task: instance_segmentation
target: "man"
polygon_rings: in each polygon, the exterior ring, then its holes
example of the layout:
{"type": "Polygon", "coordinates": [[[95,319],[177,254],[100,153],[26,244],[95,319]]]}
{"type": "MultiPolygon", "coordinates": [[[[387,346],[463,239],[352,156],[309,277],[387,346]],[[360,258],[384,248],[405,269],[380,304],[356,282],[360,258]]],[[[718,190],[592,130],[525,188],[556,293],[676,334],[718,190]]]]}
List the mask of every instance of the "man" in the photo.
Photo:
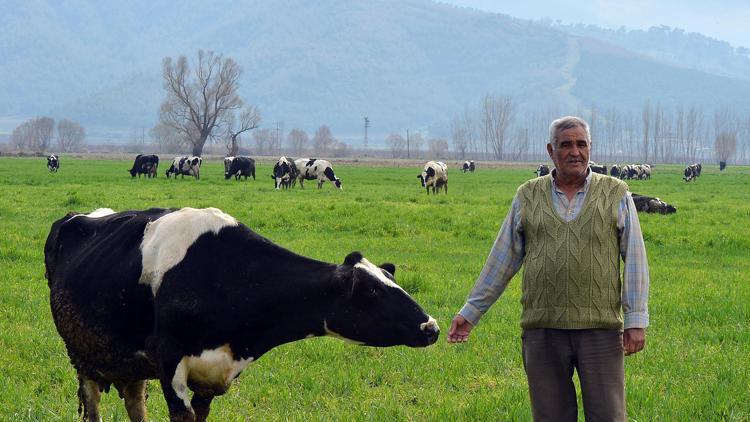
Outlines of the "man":
{"type": "Polygon", "coordinates": [[[448,343],[465,342],[481,317],[502,293],[515,273],[524,265],[522,288],[522,355],[528,382],[534,420],[573,421],[577,419],[576,393],[572,378],[574,370],[579,374],[586,420],[626,420],[624,389],[624,356],[636,353],[645,347],[645,330],[649,319],[647,305],[649,278],[645,248],[635,206],[625,183],[611,177],[591,172],[589,168],[591,142],[588,124],[580,118],[567,116],[552,122],[547,150],[556,167],[551,174],[528,181],[519,188],[485,265],[466,303],[453,320],[448,335],[448,343]],[[623,278],[620,278],[620,257],[624,262],[623,278]]]}

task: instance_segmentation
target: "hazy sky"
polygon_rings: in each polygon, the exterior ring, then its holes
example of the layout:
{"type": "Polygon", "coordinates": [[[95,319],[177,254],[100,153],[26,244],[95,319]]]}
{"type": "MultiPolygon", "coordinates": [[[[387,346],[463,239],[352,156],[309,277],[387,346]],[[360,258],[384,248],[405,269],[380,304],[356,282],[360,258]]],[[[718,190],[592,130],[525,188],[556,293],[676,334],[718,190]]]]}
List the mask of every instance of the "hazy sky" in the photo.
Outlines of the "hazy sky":
{"type": "Polygon", "coordinates": [[[586,23],[614,29],[624,26],[629,29],[646,29],[652,26],[664,25],[681,28],[689,32],[698,32],[711,37],[726,41],[736,47],[741,45],[750,48],[750,0],[574,0],[521,0],[439,0],[446,3],[471,7],[482,10],[507,14],[516,17],[530,19],[550,18],[554,20],[560,19],[564,23],[586,23]]]}

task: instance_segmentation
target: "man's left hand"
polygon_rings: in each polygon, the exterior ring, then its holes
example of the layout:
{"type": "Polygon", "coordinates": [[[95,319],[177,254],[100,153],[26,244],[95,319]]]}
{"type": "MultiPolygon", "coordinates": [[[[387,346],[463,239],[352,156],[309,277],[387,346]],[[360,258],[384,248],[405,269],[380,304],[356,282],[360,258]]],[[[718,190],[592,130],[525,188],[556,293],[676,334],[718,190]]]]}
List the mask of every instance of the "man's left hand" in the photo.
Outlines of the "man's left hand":
{"type": "Polygon", "coordinates": [[[623,339],[623,348],[625,356],[631,355],[640,351],[645,347],[645,329],[641,328],[631,328],[624,330],[623,339]]]}

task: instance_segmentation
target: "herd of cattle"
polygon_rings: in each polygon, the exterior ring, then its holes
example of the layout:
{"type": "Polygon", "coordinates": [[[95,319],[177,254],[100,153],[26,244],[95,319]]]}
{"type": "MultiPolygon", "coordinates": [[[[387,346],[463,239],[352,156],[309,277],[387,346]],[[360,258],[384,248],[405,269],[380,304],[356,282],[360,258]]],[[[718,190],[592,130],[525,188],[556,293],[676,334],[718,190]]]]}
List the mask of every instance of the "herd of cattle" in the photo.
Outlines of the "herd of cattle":
{"type": "MultiPolygon", "coordinates": [[[[336,189],[342,189],[342,181],[335,174],[331,163],[327,160],[312,158],[294,158],[283,156],[274,165],[271,177],[274,181],[275,190],[293,188],[299,182],[300,188],[304,188],[304,180],[316,180],[319,189],[327,182],[331,182],[336,189]]],[[[422,171],[417,177],[428,195],[440,193],[441,188],[447,195],[448,189],[448,167],[443,161],[428,161],[423,167],[422,171]]],[[[626,180],[647,180],[651,178],[653,166],[649,164],[612,165],[608,170],[606,165],[601,165],[591,161],[590,166],[591,171],[626,180]]],[[[246,156],[224,157],[224,179],[256,178],[256,168],[254,159],[246,156]]],[[[178,156],[173,159],[165,174],[167,178],[187,175],[199,180],[202,158],[198,156],[178,156]]],[[[132,177],[143,175],[148,178],[156,177],[159,163],[159,156],[138,154],[135,159],[132,168],[128,170],[132,177]]],[[[638,211],[647,212],[672,213],[676,211],[674,207],[657,198],[632,194],[638,211]]],[[[685,167],[683,180],[689,182],[700,176],[702,167],[700,162],[685,167]]],[[[57,172],[60,164],[59,157],[51,154],[47,159],[47,166],[50,172],[57,172]]],[[[463,163],[461,172],[475,172],[477,164],[471,160],[463,163]]],[[[550,173],[550,167],[546,164],[540,164],[534,173],[539,177],[550,173]]]]}

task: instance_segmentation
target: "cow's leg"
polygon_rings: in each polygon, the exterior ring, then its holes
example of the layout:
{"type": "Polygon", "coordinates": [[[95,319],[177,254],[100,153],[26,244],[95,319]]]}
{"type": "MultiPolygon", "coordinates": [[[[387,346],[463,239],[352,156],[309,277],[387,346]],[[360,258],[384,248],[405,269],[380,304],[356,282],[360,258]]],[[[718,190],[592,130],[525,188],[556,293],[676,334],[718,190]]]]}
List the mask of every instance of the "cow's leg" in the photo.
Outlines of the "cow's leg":
{"type": "Polygon", "coordinates": [[[115,384],[116,389],[117,388],[120,395],[124,400],[127,413],[131,422],[146,422],[146,409],[145,402],[147,397],[146,392],[146,379],[124,384],[115,384]]]}
{"type": "Polygon", "coordinates": [[[187,384],[188,380],[188,368],[182,354],[172,341],[162,337],[156,340],[155,349],[155,355],[159,357],[158,367],[159,379],[164,397],[168,407],[171,422],[193,422],[196,418],[190,403],[190,391],[187,384]]]}
{"type": "Polygon", "coordinates": [[[447,196],[448,190],[447,180],[444,185],[445,193],[447,196]]]}
{"type": "Polygon", "coordinates": [[[324,181],[323,180],[319,180],[318,183],[318,188],[321,189],[322,189],[322,187],[324,183],[324,181]]]}
{"type": "Polygon", "coordinates": [[[101,417],[99,411],[99,404],[101,397],[101,390],[99,384],[95,381],[87,378],[79,374],[79,386],[78,390],[79,404],[78,412],[81,413],[81,406],[83,406],[83,419],[92,422],[101,422],[101,417]]]}
{"type": "Polygon", "coordinates": [[[213,395],[200,395],[196,393],[193,397],[191,403],[195,413],[196,417],[196,422],[204,422],[207,420],[210,409],[210,404],[214,397],[213,395]]]}

